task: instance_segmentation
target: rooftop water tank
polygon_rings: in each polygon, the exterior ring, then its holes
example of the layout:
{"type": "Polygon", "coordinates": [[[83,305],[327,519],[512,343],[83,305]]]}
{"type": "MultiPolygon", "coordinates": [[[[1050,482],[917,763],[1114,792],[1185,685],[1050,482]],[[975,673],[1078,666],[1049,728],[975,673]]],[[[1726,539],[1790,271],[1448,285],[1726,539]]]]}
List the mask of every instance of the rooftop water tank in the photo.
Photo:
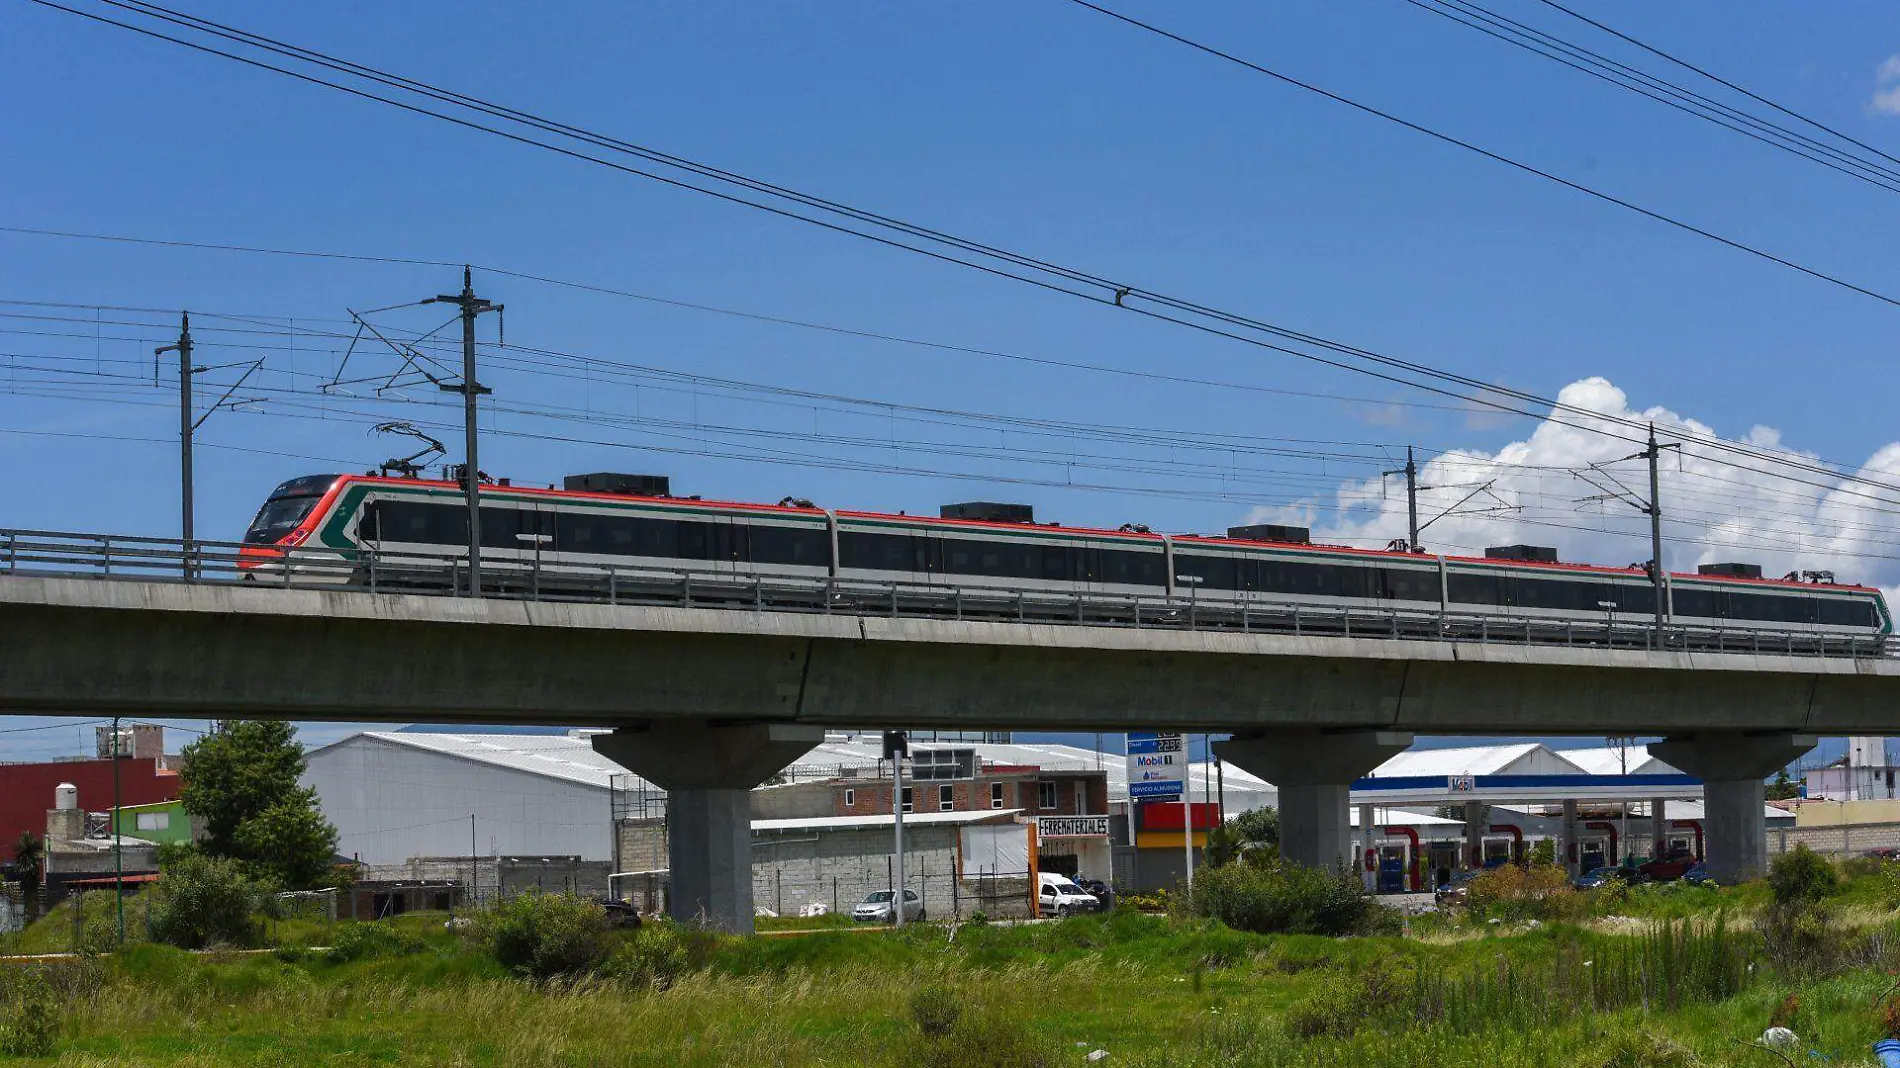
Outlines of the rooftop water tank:
{"type": "Polygon", "coordinates": [[[61,810],[74,810],[78,808],[78,789],[76,785],[68,782],[62,782],[57,785],[55,791],[55,808],[61,810]]]}

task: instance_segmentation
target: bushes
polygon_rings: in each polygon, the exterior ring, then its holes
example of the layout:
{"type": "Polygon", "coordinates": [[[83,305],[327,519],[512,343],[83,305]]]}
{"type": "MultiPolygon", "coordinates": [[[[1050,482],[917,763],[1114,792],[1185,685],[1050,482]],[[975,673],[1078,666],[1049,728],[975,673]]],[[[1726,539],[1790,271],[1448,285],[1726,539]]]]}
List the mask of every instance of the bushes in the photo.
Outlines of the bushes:
{"type": "Polygon", "coordinates": [[[1416,999],[1417,975],[1408,963],[1392,958],[1385,958],[1373,962],[1358,971],[1329,973],[1319,988],[1291,1008],[1284,1019],[1284,1026],[1291,1035],[1301,1038],[1349,1037],[1367,1023],[1379,1018],[1393,1015],[1416,999]]]}
{"type": "Polygon", "coordinates": [[[382,921],[350,923],[339,925],[324,958],[332,963],[345,963],[354,960],[402,956],[421,952],[425,947],[423,940],[416,934],[398,929],[382,921]]]}
{"type": "Polygon", "coordinates": [[[41,972],[35,970],[0,986],[0,1055],[16,1057],[47,1057],[54,1051],[60,1028],[60,1017],[53,991],[41,972]]]}
{"type": "Polygon", "coordinates": [[[692,955],[680,930],[668,922],[645,925],[610,954],[600,969],[604,976],[631,987],[656,990],[667,989],[692,966],[692,955]]]}
{"type": "Polygon", "coordinates": [[[1333,935],[1361,933],[1381,927],[1388,919],[1388,911],[1371,900],[1352,874],[1328,872],[1277,861],[1238,864],[1202,871],[1185,901],[1188,912],[1217,919],[1233,929],[1258,933],[1299,933],[1333,935]]]}
{"type": "Polygon", "coordinates": [[[199,949],[211,946],[244,946],[256,943],[261,933],[252,915],[258,894],[255,888],[234,863],[194,852],[176,855],[162,873],[150,913],[151,934],[155,940],[186,949],[199,949]]]}
{"type": "Polygon", "coordinates": [[[1804,844],[1800,844],[1792,851],[1781,855],[1772,862],[1768,880],[1776,904],[1817,903],[1833,895],[1839,888],[1839,878],[1829,862],[1813,852],[1804,844]]]}
{"type": "Polygon", "coordinates": [[[997,1007],[975,1003],[949,986],[931,983],[914,993],[910,1002],[911,1018],[918,1028],[893,1062],[912,1068],[1052,1068],[1063,1061],[1054,1045],[1036,1036],[1021,1019],[997,1007]]]}
{"type": "Polygon", "coordinates": [[[1481,873],[1472,879],[1467,892],[1466,904],[1473,914],[1508,922],[1567,920],[1581,918],[1589,903],[1571,887],[1564,870],[1553,865],[1533,865],[1525,869],[1508,864],[1481,873]]]}
{"type": "Polygon", "coordinates": [[[476,937],[500,964],[522,975],[540,979],[578,975],[594,971],[608,959],[611,948],[607,912],[598,904],[566,895],[536,893],[517,895],[479,914],[475,924],[476,937]]]}

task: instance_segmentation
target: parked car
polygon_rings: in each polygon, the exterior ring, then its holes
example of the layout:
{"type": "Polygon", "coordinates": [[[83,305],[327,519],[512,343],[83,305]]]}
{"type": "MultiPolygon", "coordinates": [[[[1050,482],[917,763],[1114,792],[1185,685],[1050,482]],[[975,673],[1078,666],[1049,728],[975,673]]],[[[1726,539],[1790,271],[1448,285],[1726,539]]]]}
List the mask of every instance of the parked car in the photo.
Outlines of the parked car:
{"type": "Polygon", "coordinates": [[[1639,866],[1638,870],[1648,879],[1660,882],[1673,881],[1680,878],[1696,864],[1693,854],[1686,849],[1672,851],[1639,866]]]}
{"type": "Polygon", "coordinates": [[[1573,882],[1574,887],[1581,890],[1601,888],[1614,880],[1626,883],[1632,882],[1630,869],[1618,867],[1603,866],[1594,869],[1584,874],[1573,882]]]}
{"type": "Polygon", "coordinates": [[[638,929],[643,921],[638,910],[632,903],[605,896],[597,897],[594,901],[606,912],[609,928],[614,929],[638,929]]]}
{"type": "Polygon", "coordinates": [[[1435,904],[1441,908],[1455,907],[1464,904],[1468,895],[1471,882],[1481,873],[1476,871],[1463,871],[1451,875],[1448,881],[1441,885],[1435,890],[1434,897],[1435,904]]]}
{"type": "Polygon", "coordinates": [[[1096,911],[1102,908],[1102,901],[1065,876],[1049,873],[1040,873],[1038,877],[1039,889],[1039,907],[1042,914],[1050,916],[1064,916],[1082,912],[1096,911]]]}
{"type": "MultiPolygon", "coordinates": [[[[866,922],[890,924],[894,922],[893,900],[894,894],[890,889],[870,892],[852,911],[852,919],[857,922],[866,922]]],[[[920,922],[926,918],[921,898],[915,890],[905,889],[903,903],[905,922],[920,922]]]]}

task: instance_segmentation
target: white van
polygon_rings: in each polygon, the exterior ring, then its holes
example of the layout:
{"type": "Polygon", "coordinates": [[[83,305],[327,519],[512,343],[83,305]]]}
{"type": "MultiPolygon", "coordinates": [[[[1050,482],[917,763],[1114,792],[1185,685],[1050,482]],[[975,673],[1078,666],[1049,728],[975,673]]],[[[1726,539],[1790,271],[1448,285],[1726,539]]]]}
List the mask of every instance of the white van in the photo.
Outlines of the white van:
{"type": "Polygon", "coordinates": [[[1085,891],[1066,876],[1052,873],[1038,873],[1039,892],[1038,896],[1040,913],[1045,916],[1065,916],[1081,912],[1096,911],[1102,907],[1100,900],[1085,891]]]}

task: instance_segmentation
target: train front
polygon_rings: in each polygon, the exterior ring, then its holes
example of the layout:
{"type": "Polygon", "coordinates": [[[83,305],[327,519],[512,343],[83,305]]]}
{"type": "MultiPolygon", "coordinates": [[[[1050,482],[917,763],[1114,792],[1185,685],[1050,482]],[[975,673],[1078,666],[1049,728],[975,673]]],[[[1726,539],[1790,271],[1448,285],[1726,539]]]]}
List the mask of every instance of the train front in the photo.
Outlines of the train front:
{"type": "Polygon", "coordinates": [[[306,571],[306,561],[294,551],[312,536],[331,496],[344,476],[337,474],[320,474],[294,478],[279,485],[272,491],[247,530],[239,554],[238,568],[247,577],[256,577],[261,572],[281,575],[294,558],[296,571],[306,571]]]}

